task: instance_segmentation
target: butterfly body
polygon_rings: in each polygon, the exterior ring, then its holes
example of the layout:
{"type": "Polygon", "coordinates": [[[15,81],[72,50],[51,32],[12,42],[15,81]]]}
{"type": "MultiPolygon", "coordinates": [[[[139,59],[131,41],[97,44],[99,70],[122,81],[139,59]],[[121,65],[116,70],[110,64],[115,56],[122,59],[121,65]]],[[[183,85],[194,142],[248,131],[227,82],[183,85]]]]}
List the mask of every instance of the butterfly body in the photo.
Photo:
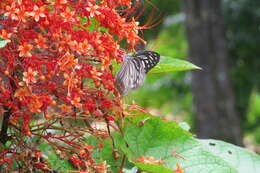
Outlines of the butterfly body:
{"type": "Polygon", "coordinates": [[[143,84],[145,77],[146,73],[156,65],[157,65],[160,59],[160,55],[158,53],[151,51],[142,51],[135,54],[137,55],[132,55],[128,54],[124,55],[124,60],[120,69],[116,76],[116,86],[121,95],[125,95],[131,90],[135,89],[139,87],[143,84]]]}

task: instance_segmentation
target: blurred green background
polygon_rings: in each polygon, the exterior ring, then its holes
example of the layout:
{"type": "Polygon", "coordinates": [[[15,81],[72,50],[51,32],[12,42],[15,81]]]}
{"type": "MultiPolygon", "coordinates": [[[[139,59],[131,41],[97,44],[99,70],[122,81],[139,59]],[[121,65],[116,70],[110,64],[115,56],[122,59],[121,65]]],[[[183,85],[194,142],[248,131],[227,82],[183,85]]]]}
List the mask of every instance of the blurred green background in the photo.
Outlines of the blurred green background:
{"type": "MultiPolygon", "coordinates": [[[[229,71],[231,75],[231,82],[234,90],[237,115],[241,120],[241,126],[243,134],[243,144],[247,147],[259,153],[260,135],[260,56],[260,5],[259,0],[226,0],[222,2],[223,15],[225,26],[225,36],[227,39],[227,44],[229,59],[229,71]]],[[[194,119],[194,114],[193,94],[191,88],[191,72],[176,72],[172,73],[147,75],[144,86],[130,93],[125,100],[128,102],[134,102],[146,108],[152,113],[159,115],[171,120],[188,122],[191,126],[191,131],[196,135],[196,127],[194,119]]],[[[140,17],[141,25],[146,23],[149,18],[155,18],[159,16],[161,21],[154,27],[148,30],[144,30],[144,37],[148,42],[146,49],[154,50],[165,56],[169,56],[175,58],[184,59],[190,61],[188,50],[189,44],[187,40],[187,36],[185,24],[185,14],[181,0],[152,0],[148,1],[143,1],[142,6],[145,10],[140,17]]]]}

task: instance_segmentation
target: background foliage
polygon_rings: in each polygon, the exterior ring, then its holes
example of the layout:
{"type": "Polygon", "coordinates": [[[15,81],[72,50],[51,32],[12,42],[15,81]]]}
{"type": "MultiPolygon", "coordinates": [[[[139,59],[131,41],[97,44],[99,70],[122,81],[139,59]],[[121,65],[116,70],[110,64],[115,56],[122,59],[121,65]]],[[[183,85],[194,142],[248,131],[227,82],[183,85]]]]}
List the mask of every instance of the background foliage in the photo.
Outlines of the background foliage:
{"type": "MultiPolygon", "coordinates": [[[[259,57],[260,53],[258,47],[260,37],[259,26],[259,1],[255,0],[237,0],[239,1],[225,0],[223,4],[225,18],[225,22],[227,31],[226,35],[228,42],[229,51],[232,58],[230,62],[233,84],[235,90],[237,109],[242,119],[242,123],[246,139],[250,139],[253,144],[259,143],[259,115],[260,117],[259,108],[259,84],[260,80],[259,75],[260,64],[259,57]]],[[[190,123],[195,133],[193,118],[191,84],[189,72],[179,72],[170,74],[151,75],[147,77],[144,87],[132,93],[129,100],[133,99],[145,107],[161,112],[165,115],[169,115],[168,118],[182,119],[190,123]],[[150,96],[154,94],[158,97],[155,99],[151,99],[150,96]]],[[[182,6],[180,1],[176,0],[172,0],[158,1],[154,0],[153,2],[159,9],[157,13],[165,16],[161,23],[153,29],[144,31],[146,38],[151,40],[148,48],[154,49],[163,55],[188,60],[187,53],[187,43],[184,22],[185,15],[182,11],[182,6]]],[[[145,16],[142,20],[145,20],[145,16]]]]}

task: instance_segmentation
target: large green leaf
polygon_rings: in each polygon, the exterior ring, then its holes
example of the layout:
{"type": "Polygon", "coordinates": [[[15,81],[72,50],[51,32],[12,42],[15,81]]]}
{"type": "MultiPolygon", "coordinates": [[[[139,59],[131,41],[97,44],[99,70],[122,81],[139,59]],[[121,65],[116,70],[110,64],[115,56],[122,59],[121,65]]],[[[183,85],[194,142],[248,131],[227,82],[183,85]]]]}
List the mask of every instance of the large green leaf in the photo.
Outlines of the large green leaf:
{"type": "MultiPolygon", "coordinates": [[[[158,64],[147,73],[149,74],[158,73],[162,73],[178,71],[192,70],[197,69],[201,69],[201,68],[187,61],[173,58],[169,57],[165,57],[163,56],[158,64]]],[[[113,61],[112,64],[114,69],[114,73],[118,71],[120,67],[120,65],[113,61]]]]}
{"type": "Polygon", "coordinates": [[[176,71],[181,71],[197,69],[201,69],[201,68],[187,61],[163,56],[160,61],[158,65],[153,68],[149,73],[160,73],[176,71]]]}
{"type": "Polygon", "coordinates": [[[260,156],[254,153],[244,149],[222,141],[216,140],[199,140],[200,144],[201,144],[203,149],[220,158],[226,161],[231,166],[235,168],[238,172],[243,173],[247,173],[245,172],[252,173],[250,172],[255,173],[260,172],[260,156]]]}
{"type": "Polygon", "coordinates": [[[123,131],[123,136],[119,133],[114,134],[114,137],[116,146],[126,154],[128,159],[140,169],[147,172],[159,173],[162,172],[170,172],[176,168],[176,163],[179,163],[185,173],[200,173],[204,172],[206,173],[210,172],[219,173],[243,173],[247,170],[251,170],[248,172],[257,172],[260,168],[260,157],[253,153],[242,148],[233,145],[218,141],[204,140],[199,140],[192,137],[190,133],[181,128],[178,123],[170,121],[161,120],[160,118],[147,115],[143,115],[135,118],[130,118],[125,121],[125,125],[123,131]],[[149,164],[135,161],[136,159],[141,157],[141,156],[154,158],[154,160],[162,160],[162,164],[149,164]]]}

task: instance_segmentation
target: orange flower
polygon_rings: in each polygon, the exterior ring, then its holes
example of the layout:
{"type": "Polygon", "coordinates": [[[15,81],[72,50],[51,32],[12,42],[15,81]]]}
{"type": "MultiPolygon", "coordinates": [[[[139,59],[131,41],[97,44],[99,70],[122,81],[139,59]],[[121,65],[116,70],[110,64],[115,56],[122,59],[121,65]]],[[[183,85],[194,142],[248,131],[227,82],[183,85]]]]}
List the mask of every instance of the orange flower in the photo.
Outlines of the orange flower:
{"type": "Polygon", "coordinates": [[[26,22],[27,13],[25,11],[25,7],[23,6],[20,7],[15,9],[15,13],[17,14],[17,19],[22,21],[25,22],[26,22]]]}
{"type": "Polygon", "coordinates": [[[80,97],[75,97],[71,100],[71,104],[78,108],[79,108],[83,105],[81,104],[80,103],[80,97]]]}
{"type": "Polygon", "coordinates": [[[69,69],[75,67],[78,63],[78,59],[75,59],[73,54],[71,54],[67,52],[58,63],[60,65],[60,69],[63,71],[66,71],[64,70],[69,69]]]}
{"type": "Polygon", "coordinates": [[[178,167],[174,170],[172,171],[175,173],[184,173],[184,171],[181,167],[180,169],[180,164],[178,163],[176,163],[176,167],[178,167]]]}
{"type": "Polygon", "coordinates": [[[43,49],[47,47],[46,44],[47,39],[40,34],[38,35],[38,39],[35,39],[35,43],[37,44],[36,47],[39,48],[43,48],[43,49]]]}
{"type": "Polygon", "coordinates": [[[75,51],[79,54],[81,54],[80,45],[76,40],[70,40],[72,41],[68,41],[68,44],[71,49],[75,51]]]}
{"type": "Polygon", "coordinates": [[[36,5],[34,5],[33,10],[32,12],[28,13],[26,13],[30,16],[34,17],[35,21],[38,22],[41,16],[42,18],[47,16],[45,14],[45,12],[44,14],[45,8],[46,7],[42,6],[40,8],[36,5]]]}
{"type": "Polygon", "coordinates": [[[70,97],[71,96],[71,92],[73,88],[77,87],[77,84],[81,81],[77,79],[79,78],[75,78],[75,73],[71,72],[73,73],[64,73],[64,77],[65,81],[63,83],[64,86],[68,86],[68,94],[66,94],[70,97]]]}
{"type": "Polygon", "coordinates": [[[57,0],[57,2],[59,2],[61,4],[66,4],[67,2],[67,0],[57,0]]]}
{"type": "Polygon", "coordinates": [[[47,1],[53,5],[64,4],[68,3],[67,2],[67,0],[58,0],[52,1],[54,0],[49,0],[47,1]]]}
{"type": "Polygon", "coordinates": [[[0,31],[0,37],[10,41],[10,40],[12,33],[8,33],[7,31],[3,29],[3,30],[0,31]]]}
{"type": "Polygon", "coordinates": [[[22,88],[19,88],[18,91],[17,89],[14,95],[14,97],[18,97],[31,96],[31,94],[30,90],[26,87],[22,88]]]}
{"type": "Polygon", "coordinates": [[[103,173],[107,172],[107,168],[111,166],[109,165],[107,165],[106,161],[104,161],[100,164],[97,164],[95,167],[98,173],[99,172],[105,172],[103,173]]]}
{"type": "Polygon", "coordinates": [[[58,106],[61,110],[61,113],[71,113],[72,112],[72,108],[71,107],[64,104],[62,104],[58,106]]]}
{"type": "Polygon", "coordinates": [[[102,73],[97,71],[94,65],[91,71],[90,70],[91,78],[97,80],[101,80],[101,78],[100,78],[102,74],[102,73]]]}
{"type": "Polygon", "coordinates": [[[163,160],[162,159],[154,160],[154,158],[152,157],[148,157],[142,156],[133,160],[136,162],[141,162],[147,164],[155,164],[162,165],[163,164],[163,160]]]}
{"type": "Polygon", "coordinates": [[[87,39],[84,40],[84,41],[79,44],[79,51],[85,53],[83,54],[88,54],[90,49],[91,49],[91,45],[89,43],[87,39]]]}
{"type": "Polygon", "coordinates": [[[20,6],[22,4],[22,0],[17,0],[17,2],[20,6]]]}
{"type": "Polygon", "coordinates": [[[100,15],[101,14],[98,10],[97,11],[98,7],[97,5],[93,5],[92,3],[89,3],[87,8],[85,9],[90,13],[90,17],[94,17],[96,15],[100,15]]]}
{"type": "Polygon", "coordinates": [[[32,112],[41,112],[40,108],[41,108],[43,104],[42,101],[42,100],[40,96],[32,95],[30,98],[28,105],[29,110],[32,112]]]}
{"type": "Polygon", "coordinates": [[[18,51],[20,51],[19,56],[21,57],[25,56],[26,57],[31,57],[32,55],[30,52],[31,49],[32,51],[33,46],[30,44],[26,42],[24,42],[22,46],[21,44],[18,48],[18,51]]]}
{"type": "Polygon", "coordinates": [[[65,22],[75,22],[75,17],[74,19],[75,13],[76,12],[71,10],[67,7],[65,11],[60,14],[64,19],[65,22]]]}
{"type": "Polygon", "coordinates": [[[24,72],[23,74],[24,78],[23,76],[23,81],[27,83],[28,85],[30,82],[35,83],[38,81],[35,79],[35,76],[39,73],[37,71],[33,71],[31,67],[29,67],[27,72],[24,72]]]}
{"type": "Polygon", "coordinates": [[[6,10],[7,12],[3,14],[8,17],[9,16],[10,16],[12,20],[17,20],[18,19],[16,13],[16,8],[17,10],[15,2],[13,2],[10,7],[9,5],[6,6],[6,10]]]}

